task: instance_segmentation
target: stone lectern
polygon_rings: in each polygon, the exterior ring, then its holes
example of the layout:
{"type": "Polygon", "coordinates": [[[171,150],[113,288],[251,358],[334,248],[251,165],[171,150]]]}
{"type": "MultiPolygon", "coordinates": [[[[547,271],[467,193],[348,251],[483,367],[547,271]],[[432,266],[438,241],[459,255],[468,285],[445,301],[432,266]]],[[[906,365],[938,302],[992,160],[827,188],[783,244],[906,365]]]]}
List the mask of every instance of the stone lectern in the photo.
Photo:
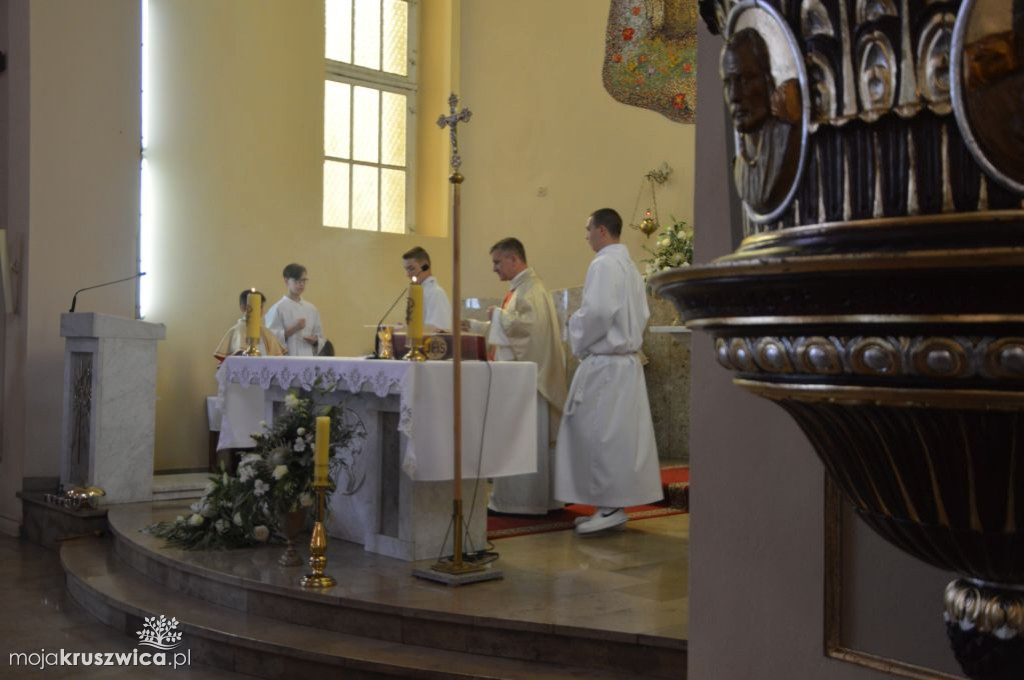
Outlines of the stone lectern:
{"type": "Polygon", "coordinates": [[[60,332],[65,339],[64,390],[62,415],[61,480],[63,485],[95,485],[105,490],[104,504],[151,500],[152,489],[155,418],[157,341],[164,339],[166,332],[164,325],[91,312],[62,314],[60,332]]]}

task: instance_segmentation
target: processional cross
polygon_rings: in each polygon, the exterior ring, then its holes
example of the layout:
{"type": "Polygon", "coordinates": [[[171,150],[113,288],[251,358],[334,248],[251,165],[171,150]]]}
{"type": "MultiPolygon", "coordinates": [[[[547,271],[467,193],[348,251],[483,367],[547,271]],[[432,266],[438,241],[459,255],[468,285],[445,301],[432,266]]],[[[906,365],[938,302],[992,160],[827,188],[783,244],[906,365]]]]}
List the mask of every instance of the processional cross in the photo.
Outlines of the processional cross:
{"type": "Polygon", "coordinates": [[[489,580],[502,577],[501,571],[492,567],[486,568],[480,564],[464,561],[463,544],[462,467],[461,404],[462,400],[461,361],[462,350],[460,308],[461,304],[460,269],[460,218],[461,206],[460,189],[464,178],[459,170],[461,163],[458,147],[458,124],[469,122],[472,112],[466,108],[458,109],[459,99],[453,92],[448,100],[450,115],[440,115],[436,122],[440,129],[450,128],[452,152],[450,163],[452,170],[449,180],[453,186],[453,217],[452,228],[453,262],[452,292],[455,303],[452,307],[453,429],[453,512],[452,519],[453,553],[450,560],[440,560],[428,570],[421,569],[413,570],[416,576],[455,585],[489,580]]]}

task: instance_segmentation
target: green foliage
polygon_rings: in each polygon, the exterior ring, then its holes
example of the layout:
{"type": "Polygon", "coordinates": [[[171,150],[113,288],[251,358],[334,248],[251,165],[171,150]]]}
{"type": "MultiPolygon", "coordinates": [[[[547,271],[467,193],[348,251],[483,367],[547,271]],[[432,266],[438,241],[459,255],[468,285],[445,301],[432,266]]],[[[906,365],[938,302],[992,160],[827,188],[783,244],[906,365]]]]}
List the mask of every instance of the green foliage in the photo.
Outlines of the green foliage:
{"type": "MultiPolygon", "coordinates": [[[[313,506],[313,478],[316,417],[325,415],[331,418],[329,461],[333,470],[341,462],[338,453],[361,445],[367,434],[361,421],[342,405],[316,405],[311,395],[300,397],[292,391],[286,396],[283,411],[276,416],[273,428],[264,424],[265,432],[253,436],[256,446],[255,450],[242,456],[234,476],[225,472],[211,476],[203,496],[191,506],[191,515],[177,517],[175,521],[158,523],[145,528],[146,532],[166,539],[170,545],[187,549],[223,549],[238,548],[281,539],[284,518],[289,512],[313,506]]],[[[334,489],[333,480],[327,491],[329,495],[334,489]]]]}
{"type": "Polygon", "coordinates": [[[685,221],[679,220],[672,216],[673,224],[658,235],[654,249],[643,246],[653,257],[642,260],[646,264],[644,277],[646,281],[651,275],[666,269],[688,266],[692,264],[694,255],[693,230],[685,221]]]}

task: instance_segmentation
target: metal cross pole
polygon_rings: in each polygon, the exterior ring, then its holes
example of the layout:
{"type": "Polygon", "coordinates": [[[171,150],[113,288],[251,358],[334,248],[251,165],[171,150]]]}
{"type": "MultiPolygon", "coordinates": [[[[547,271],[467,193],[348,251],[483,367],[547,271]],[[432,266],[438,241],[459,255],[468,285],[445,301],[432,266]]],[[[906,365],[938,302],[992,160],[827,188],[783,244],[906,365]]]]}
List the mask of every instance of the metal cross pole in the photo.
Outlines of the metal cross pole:
{"type": "Polygon", "coordinates": [[[465,563],[463,559],[463,530],[461,406],[462,402],[461,368],[462,350],[460,311],[461,307],[460,264],[460,222],[461,206],[460,189],[464,178],[460,171],[461,161],[458,148],[458,126],[460,122],[467,123],[472,115],[470,110],[463,108],[458,112],[458,98],[454,93],[449,97],[450,115],[440,115],[436,123],[441,129],[450,128],[452,154],[450,163],[452,170],[449,180],[453,187],[453,223],[452,232],[453,254],[453,274],[452,291],[454,303],[452,307],[453,355],[453,447],[454,482],[453,501],[453,554],[451,562],[439,561],[431,569],[453,575],[484,571],[484,566],[465,563]]]}

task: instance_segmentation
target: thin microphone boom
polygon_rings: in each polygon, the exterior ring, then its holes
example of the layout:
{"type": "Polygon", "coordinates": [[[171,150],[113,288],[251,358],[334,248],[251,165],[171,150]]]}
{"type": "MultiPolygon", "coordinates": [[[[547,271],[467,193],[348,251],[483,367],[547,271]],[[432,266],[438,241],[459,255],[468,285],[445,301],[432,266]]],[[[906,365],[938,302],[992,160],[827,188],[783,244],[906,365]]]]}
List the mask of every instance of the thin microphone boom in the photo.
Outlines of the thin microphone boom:
{"type": "Polygon", "coordinates": [[[82,292],[93,289],[107,286],[126,281],[138,278],[145,275],[147,272],[140,272],[131,276],[116,280],[83,288],[76,291],[73,296],[72,302],[69,309],[69,313],[74,313],[77,301],[77,295],[82,292]]]}
{"type": "Polygon", "coordinates": [[[375,348],[373,356],[375,358],[379,358],[380,349],[379,346],[379,332],[387,315],[390,314],[398,303],[407,292],[407,288],[404,286],[398,297],[394,301],[382,317],[376,326],[375,333],[375,339],[374,346],[375,348]]]}

